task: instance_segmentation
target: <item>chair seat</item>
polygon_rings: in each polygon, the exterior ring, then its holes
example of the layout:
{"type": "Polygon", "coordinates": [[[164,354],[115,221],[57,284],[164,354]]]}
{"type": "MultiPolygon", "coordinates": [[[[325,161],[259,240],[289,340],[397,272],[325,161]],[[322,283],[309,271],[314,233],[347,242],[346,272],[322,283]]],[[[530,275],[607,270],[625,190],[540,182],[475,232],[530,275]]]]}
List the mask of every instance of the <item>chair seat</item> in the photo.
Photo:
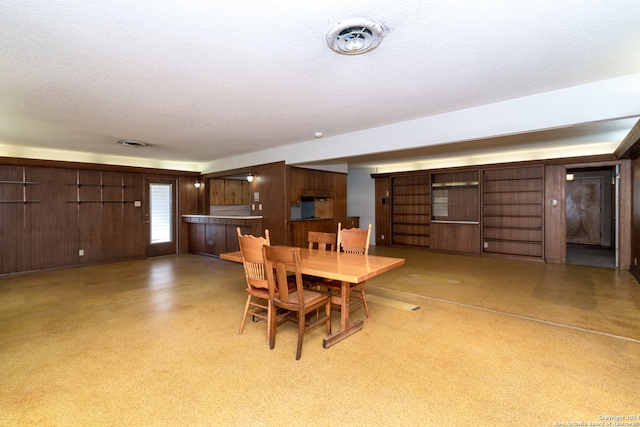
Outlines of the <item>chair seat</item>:
{"type": "MultiPolygon", "coordinates": [[[[297,313],[298,333],[298,342],[296,352],[296,360],[300,360],[304,333],[322,325],[326,325],[327,334],[331,335],[331,297],[329,293],[309,290],[304,288],[299,268],[301,260],[299,248],[283,246],[269,246],[265,245],[262,250],[264,255],[266,276],[272,296],[277,289],[279,295],[272,298],[273,306],[297,313]],[[294,273],[296,288],[295,292],[290,292],[291,280],[287,275],[288,271],[294,273]],[[316,322],[307,322],[307,315],[316,310],[316,322]],[[325,316],[321,319],[318,314],[318,308],[325,306],[325,316]]],[[[275,345],[276,333],[275,321],[270,324],[270,348],[273,349],[275,345]]]]}
{"type": "MultiPolygon", "coordinates": [[[[327,293],[318,292],[309,290],[306,290],[303,295],[304,297],[305,306],[309,306],[314,304],[315,302],[320,301],[326,298],[327,293]]],[[[299,304],[299,296],[298,292],[294,292],[289,295],[290,303],[299,304]]]]}
{"type": "Polygon", "coordinates": [[[246,293],[252,296],[259,298],[268,299],[270,298],[269,293],[270,292],[266,289],[262,290],[253,288],[252,290],[245,289],[246,293]]]}

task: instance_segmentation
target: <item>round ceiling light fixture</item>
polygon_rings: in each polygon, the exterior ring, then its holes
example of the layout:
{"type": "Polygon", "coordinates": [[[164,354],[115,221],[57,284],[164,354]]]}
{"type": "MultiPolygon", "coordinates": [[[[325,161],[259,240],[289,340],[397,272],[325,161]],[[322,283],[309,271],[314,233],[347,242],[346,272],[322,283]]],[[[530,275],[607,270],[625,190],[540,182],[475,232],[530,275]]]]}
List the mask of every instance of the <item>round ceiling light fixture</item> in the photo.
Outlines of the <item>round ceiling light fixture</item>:
{"type": "Polygon", "coordinates": [[[367,19],[350,19],[335,24],[328,32],[326,36],[326,40],[329,47],[336,52],[345,55],[354,55],[366,53],[378,47],[384,38],[384,31],[381,25],[367,19]]]}
{"type": "Polygon", "coordinates": [[[118,141],[118,143],[124,146],[134,148],[138,147],[142,147],[146,146],[146,144],[142,142],[138,141],[130,140],[122,140],[118,141]]]}

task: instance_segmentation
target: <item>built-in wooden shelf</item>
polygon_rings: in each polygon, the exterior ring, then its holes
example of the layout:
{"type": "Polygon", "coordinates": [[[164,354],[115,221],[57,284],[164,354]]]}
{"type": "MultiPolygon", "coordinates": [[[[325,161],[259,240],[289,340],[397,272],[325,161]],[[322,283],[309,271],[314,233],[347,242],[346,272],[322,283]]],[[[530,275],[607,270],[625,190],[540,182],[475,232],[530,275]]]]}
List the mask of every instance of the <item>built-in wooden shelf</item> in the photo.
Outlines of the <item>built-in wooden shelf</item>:
{"type": "MultiPolygon", "coordinates": [[[[26,194],[23,189],[22,199],[4,200],[0,200],[0,203],[16,204],[20,204],[39,203],[39,201],[35,200],[26,200],[26,194]]],[[[7,185],[20,185],[18,186],[37,185],[38,182],[29,181],[9,180],[0,180],[0,184],[7,185]]]]}
{"type": "Polygon", "coordinates": [[[31,185],[38,184],[38,182],[22,181],[0,181],[0,184],[12,184],[27,185],[31,185]]]}
{"type": "Polygon", "coordinates": [[[391,218],[392,244],[429,247],[431,213],[430,202],[431,192],[429,175],[421,174],[421,175],[394,177],[392,181],[391,197],[392,205],[391,218]]]}
{"type": "Polygon", "coordinates": [[[78,182],[68,183],[64,185],[76,188],[74,191],[73,200],[67,200],[66,203],[85,204],[120,204],[133,203],[135,200],[125,200],[125,197],[131,197],[127,190],[134,190],[138,187],[124,184],[124,176],[111,176],[107,179],[103,173],[93,173],[90,175],[83,175],[83,171],[79,171],[77,177],[78,182]],[[104,183],[105,179],[109,181],[119,183],[104,183]]]}
{"type": "Polygon", "coordinates": [[[485,170],[483,174],[483,252],[490,253],[541,258],[543,245],[543,170],[542,166],[485,170]]]}
{"type": "Polygon", "coordinates": [[[36,203],[40,203],[39,201],[31,200],[0,200],[0,203],[16,203],[21,204],[36,203]]]}

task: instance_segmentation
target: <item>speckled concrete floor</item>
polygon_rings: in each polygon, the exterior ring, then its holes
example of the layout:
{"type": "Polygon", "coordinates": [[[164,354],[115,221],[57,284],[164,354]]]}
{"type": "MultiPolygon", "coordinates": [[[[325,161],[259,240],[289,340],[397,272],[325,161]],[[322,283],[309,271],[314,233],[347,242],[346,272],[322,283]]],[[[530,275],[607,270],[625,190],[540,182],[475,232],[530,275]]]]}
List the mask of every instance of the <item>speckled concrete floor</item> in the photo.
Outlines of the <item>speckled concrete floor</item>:
{"type": "MultiPolygon", "coordinates": [[[[265,324],[248,322],[243,335],[237,335],[245,295],[241,265],[206,257],[183,255],[0,279],[0,425],[117,425],[138,426],[195,425],[264,426],[277,425],[350,426],[487,425],[550,426],[573,422],[598,423],[603,416],[640,415],[638,396],[640,364],[640,286],[627,271],[436,254],[376,247],[374,253],[406,257],[406,265],[367,282],[372,315],[368,320],[360,309],[352,317],[364,319],[364,329],[329,349],[322,349],[322,327],[306,335],[300,362],[295,360],[296,327],[292,322],[280,326],[275,350],[264,345],[265,324]]],[[[338,313],[334,313],[334,327],[338,327],[338,313]]]]}

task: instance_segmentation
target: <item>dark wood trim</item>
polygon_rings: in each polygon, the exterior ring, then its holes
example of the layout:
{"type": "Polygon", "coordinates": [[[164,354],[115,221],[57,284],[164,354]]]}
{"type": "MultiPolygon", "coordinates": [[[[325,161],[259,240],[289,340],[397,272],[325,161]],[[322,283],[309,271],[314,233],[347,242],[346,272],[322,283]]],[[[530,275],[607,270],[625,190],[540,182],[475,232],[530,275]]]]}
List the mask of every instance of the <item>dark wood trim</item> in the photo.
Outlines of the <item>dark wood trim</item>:
{"type": "Polygon", "coordinates": [[[592,164],[601,164],[604,162],[621,162],[614,154],[606,154],[602,155],[558,158],[541,160],[495,163],[473,165],[456,167],[438,168],[417,170],[397,172],[380,173],[376,173],[369,175],[374,178],[404,176],[417,175],[427,173],[438,172],[475,170],[485,170],[499,168],[509,168],[535,166],[544,165],[542,166],[553,165],[578,164],[585,166],[592,164]]]}
{"type": "Polygon", "coordinates": [[[0,156],[0,164],[23,166],[30,166],[75,169],[80,169],[104,171],[127,172],[131,172],[162,175],[200,177],[200,172],[177,170],[127,166],[106,164],[75,162],[34,159],[24,158],[4,157],[0,156]]]}
{"type": "Polygon", "coordinates": [[[218,178],[223,178],[231,176],[247,174],[247,175],[253,170],[250,168],[238,168],[240,169],[235,169],[216,172],[209,173],[202,175],[203,179],[218,178]]]}
{"type": "Polygon", "coordinates": [[[640,154],[640,120],[638,120],[634,126],[623,140],[614,153],[617,158],[630,159],[635,157],[640,154]]]}

